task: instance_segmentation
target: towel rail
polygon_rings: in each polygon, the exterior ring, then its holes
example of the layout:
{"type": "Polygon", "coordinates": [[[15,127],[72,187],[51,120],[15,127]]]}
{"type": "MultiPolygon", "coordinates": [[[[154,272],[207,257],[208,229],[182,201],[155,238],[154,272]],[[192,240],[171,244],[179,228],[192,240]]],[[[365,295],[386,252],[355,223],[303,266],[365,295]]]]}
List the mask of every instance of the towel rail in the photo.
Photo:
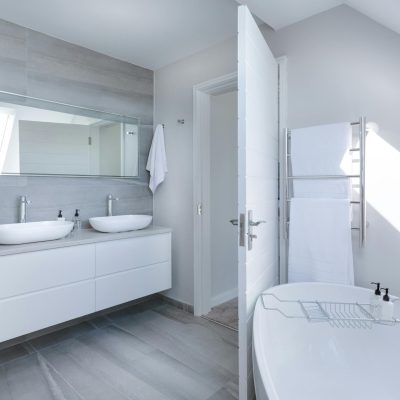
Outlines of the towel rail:
{"type": "Polygon", "coordinates": [[[359,148],[350,148],[350,152],[360,152],[360,159],[359,174],[339,175],[303,175],[295,176],[290,174],[290,166],[289,162],[291,155],[289,151],[289,142],[291,134],[291,129],[285,129],[284,148],[283,179],[284,179],[283,190],[283,198],[282,217],[285,222],[284,231],[284,239],[288,239],[289,216],[290,192],[289,186],[291,181],[298,180],[319,180],[342,179],[359,179],[359,201],[353,200],[350,201],[351,204],[359,205],[359,227],[352,227],[353,230],[359,230],[359,246],[364,248],[366,240],[366,231],[367,227],[366,212],[365,172],[366,135],[366,117],[362,117],[356,122],[351,122],[351,126],[359,126],[358,138],[359,140],[359,148]]]}
{"type": "Polygon", "coordinates": [[[338,179],[355,178],[359,178],[362,176],[360,175],[306,175],[302,176],[287,176],[287,179],[294,180],[321,180],[338,179]]]}

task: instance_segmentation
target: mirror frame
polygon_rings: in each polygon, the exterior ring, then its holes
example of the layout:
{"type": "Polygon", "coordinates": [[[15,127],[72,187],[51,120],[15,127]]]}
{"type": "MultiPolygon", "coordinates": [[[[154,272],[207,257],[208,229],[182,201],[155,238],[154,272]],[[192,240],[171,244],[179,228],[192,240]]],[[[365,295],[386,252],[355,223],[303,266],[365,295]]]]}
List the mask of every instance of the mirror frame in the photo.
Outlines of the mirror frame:
{"type": "Polygon", "coordinates": [[[84,178],[96,178],[127,179],[143,181],[146,178],[140,174],[140,166],[141,156],[140,152],[141,136],[141,123],[140,118],[85,107],[73,105],[66,103],[29,96],[6,91],[0,90],[0,103],[4,102],[19,105],[35,108],[39,108],[36,103],[41,103],[49,105],[53,105],[54,108],[41,108],[46,110],[69,113],[67,111],[72,110],[80,110],[81,113],[71,113],[71,114],[97,118],[112,122],[127,123],[132,123],[132,119],[136,121],[138,128],[138,176],[107,175],[82,175],[60,174],[21,173],[12,173],[8,172],[4,173],[0,173],[0,179],[2,176],[25,177],[49,177],[84,178]],[[61,110],[56,107],[64,107],[70,109],[66,111],[61,110]],[[103,116],[109,116],[111,119],[104,119],[103,116]]]}

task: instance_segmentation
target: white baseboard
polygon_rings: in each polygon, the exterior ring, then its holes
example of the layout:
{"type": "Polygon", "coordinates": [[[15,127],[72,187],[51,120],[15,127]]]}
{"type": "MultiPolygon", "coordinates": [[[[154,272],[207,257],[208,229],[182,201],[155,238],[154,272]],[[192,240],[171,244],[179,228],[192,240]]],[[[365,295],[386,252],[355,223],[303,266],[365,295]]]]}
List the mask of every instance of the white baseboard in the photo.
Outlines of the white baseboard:
{"type": "Polygon", "coordinates": [[[210,307],[214,307],[228,301],[238,297],[238,288],[234,288],[219,294],[211,298],[210,303],[210,307]]]}

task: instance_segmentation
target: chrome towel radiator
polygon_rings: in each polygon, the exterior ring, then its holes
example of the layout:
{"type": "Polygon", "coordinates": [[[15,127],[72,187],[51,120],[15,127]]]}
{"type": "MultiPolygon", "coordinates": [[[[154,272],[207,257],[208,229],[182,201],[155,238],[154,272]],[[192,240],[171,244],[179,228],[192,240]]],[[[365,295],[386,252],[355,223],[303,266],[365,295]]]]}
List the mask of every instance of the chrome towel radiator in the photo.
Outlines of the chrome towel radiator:
{"type": "Polygon", "coordinates": [[[367,220],[366,219],[366,205],[365,182],[365,162],[366,140],[366,117],[361,117],[358,122],[352,122],[351,126],[358,126],[358,131],[359,147],[350,149],[351,152],[359,152],[359,173],[354,175],[314,175],[296,176],[290,175],[290,137],[291,133],[290,129],[285,129],[284,145],[283,176],[284,180],[283,187],[283,209],[282,216],[284,223],[284,239],[288,239],[289,218],[290,196],[290,185],[293,180],[314,180],[345,179],[359,179],[359,200],[352,200],[350,204],[359,205],[359,225],[351,229],[359,231],[359,241],[360,247],[364,247],[366,239],[367,220]]]}

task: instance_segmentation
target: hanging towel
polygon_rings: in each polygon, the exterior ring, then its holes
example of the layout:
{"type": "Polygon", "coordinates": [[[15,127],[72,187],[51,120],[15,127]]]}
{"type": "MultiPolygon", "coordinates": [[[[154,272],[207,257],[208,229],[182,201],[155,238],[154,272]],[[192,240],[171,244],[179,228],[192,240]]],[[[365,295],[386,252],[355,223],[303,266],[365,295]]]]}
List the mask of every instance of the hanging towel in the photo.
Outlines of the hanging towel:
{"type": "Polygon", "coordinates": [[[295,198],[291,199],[290,214],[288,273],[289,282],[327,282],[354,285],[354,280],[351,229],[351,206],[349,200],[339,199],[316,199],[295,198]]]}
{"type": "Polygon", "coordinates": [[[154,194],[159,184],[163,182],[168,171],[164,139],[164,128],[160,123],[156,128],[153,138],[152,143],[149,154],[147,163],[146,168],[150,173],[149,187],[154,194]]]}
{"type": "MultiPolygon", "coordinates": [[[[352,128],[350,123],[337,123],[339,124],[323,125],[291,130],[291,143],[290,148],[291,158],[292,175],[296,176],[303,175],[344,175],[351,174],[352,168],[352,158],[350,150],[352,146],[352,128]]],[[[293,197],[317,198],[321,197],[328,198],[351,198],[351,180],[347,178],[346,179],[316,180],[293,180],[293,197]]]]}

